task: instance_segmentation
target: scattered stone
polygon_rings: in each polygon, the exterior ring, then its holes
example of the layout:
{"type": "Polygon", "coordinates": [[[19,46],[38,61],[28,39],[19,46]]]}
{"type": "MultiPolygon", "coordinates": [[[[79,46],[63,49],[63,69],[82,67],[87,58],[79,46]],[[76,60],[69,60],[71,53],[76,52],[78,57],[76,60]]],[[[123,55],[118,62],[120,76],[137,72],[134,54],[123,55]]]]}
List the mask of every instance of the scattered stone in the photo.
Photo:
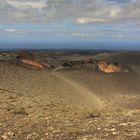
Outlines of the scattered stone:
{"type": "Polygon", "coordinates": [[[137,136],[137,132],[133,132],[133,135],[136,136],[137,136]]]}
{"type": "Polygon", "coordinates": [[[129,124],[127,123],[120,123],[119,126],[127,126],[129,124]]]}
{"type": "Polygon", "coordinates": [[[5,133],[3,136],[2,134],[2,139],[4,140],[8,140],[8,137],[5,133]]]}
{"type": "Polygon", "coordinates": [[[127,123],[131,125],[129,126],[135,126],[139,123],[135,122],[129,122],[127,123]]]}
{"type": "Polygon", "coordinates": [[[26,140],[36,140],[38,136],[39,135],[35,132],[33,132],[33,133],[28,135],[26,140]]]}
{"type": "Polygon", "coordinates": [[[48,134],[50,133],[45,133],[46,136],[50,135],[48,134]]]}
{"type": "Polygon", "coordinates": [[[126,115],[128,116],[132,116],[134,113],[134,111],[128,111],[126,115]]]}
{"type": "Polygon", "coordinates": [[[113,132],[117,130],[114,128],[111,129],[112,133],[113,132]]]}
{"type": "Polygon", "coordinates": [[[129,116],[135,115],[139,115],[140,114],[140,110],[131,110],[133,111],[128,111],[126,115],[129,116]]]}
{"type": "Polygon", "coordinates": [[[97,130],[101,130],[101,128],[97,128],[97,130]]]}
{"type": "Polygon", "coordinates": [[[7,133],[9,136],[14,136],[15,134],[11,131],[7,133]]]}
{"type": "Polygon", "coordinates": [[[119,133],[117,132],[112,132],[113,135],[117,135],[119,133]]]}

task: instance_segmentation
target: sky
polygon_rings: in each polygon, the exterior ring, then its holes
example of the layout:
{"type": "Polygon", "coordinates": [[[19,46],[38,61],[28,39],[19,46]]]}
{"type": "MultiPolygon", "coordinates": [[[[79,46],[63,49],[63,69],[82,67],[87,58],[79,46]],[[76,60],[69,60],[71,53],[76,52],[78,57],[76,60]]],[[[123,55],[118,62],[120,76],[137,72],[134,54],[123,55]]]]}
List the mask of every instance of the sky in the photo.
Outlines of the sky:
{"type": "MultiPolygon", "coordinates": [[[[65,48],[73,48],[80,47],[86,48],[86,46],[92,48],[115,48],[119,48],[140,49],[140,0],[0,0],[0,48],[7,46],[3,44],[18,44],[19,46],[22,44],[33,44],[37,47],[38,46],[47,47],[56,47],[61,48],[62,46],[65,48]]],[[[12,48],[15,45],[11,45],[12,48]]]]}

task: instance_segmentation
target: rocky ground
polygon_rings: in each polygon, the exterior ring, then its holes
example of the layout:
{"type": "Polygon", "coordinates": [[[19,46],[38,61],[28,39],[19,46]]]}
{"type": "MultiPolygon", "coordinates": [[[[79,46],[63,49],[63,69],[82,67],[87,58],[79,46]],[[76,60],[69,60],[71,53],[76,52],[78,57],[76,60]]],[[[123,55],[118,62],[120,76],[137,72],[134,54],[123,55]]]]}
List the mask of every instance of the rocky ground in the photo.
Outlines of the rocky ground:
{"type": "MultiPolygon", "coordinates": [[[[132,76],[128,77],[129,73],[123,77],[123,74],[113,75],[107,75],[98,71],[96,72],[89,70],[82,70],[85,72],[80,72],[79,67],[74,67],[71,72],[68,68],[68,72],[54,71],[49,67],[45,67],[45,69],[37,71],[24,66],[9,62],[9,60],[13,59],[17,56],[17,53],[12,53],[12,55],[8,53],[4,53],[5,55],[1,54],[1,59],[7,59],[5,64],[5,60],[0,62],[0,136],[0,140],[114,140],[140,140],[140,108],[139,81],[139,76],[134,77],[133,73],[131,73],[132,76]],[[97,103],[99,101],[98,97],[103,101],[102,108],[98,108],[99,104],[93,104],[93,106],[88,106],[92,99],[93,103],[97,98],[97,103]],[[127,89],[131,86],[135,86],[128,90],[131,93],[127,94],[127,89]],[[123,91],[125,95],[118,95],[118,93],[122,93],[123,91]],[[116,103],[119,103],[118,108],[115,108],[116,103]],[[108,102],[111,98],[113,103],[108,102]],[[119,80],[116,84],[115,79],[119,80]],[[128,83],[126,85],[123,86],[124,83],[128,83]],[[110,81],[111,78],[114,81],[110,81]],[[112,86],[107,86],[112,84],[112,86]]],[[[72,57],[64,54],[59,58],[60,54],[37,53],[35,61],[43,63],[50,62],[49,65],[55,66],[55,68],[67,62],[74,61],[78,62],[84,60],[91,59],[92,55],[85,56],[77,55],[72,55],[72,57]]],[[[27,54],[26,58],[30,59],[33,58],[33,54],[27,54]]],[[[25,57],[25,53],[20,55],[25,57]]]]}
{"type": "Polygon", "coordinates": [[[0,99],[1,97],[0,106],[0,135],[1,139],[6,140],[26,140],[24,139],[31,140],[113,140],[111,139],[118,140],[140,140],[140,110],[132,110],[122,109],[115,111],[109,111],[105,110],[99,111],[94,109],[79,109],[75,107],[68,106],[58,103],[53,102],[51,103],[46,103],[46,104],[41,101],[44,97],[41,99],[34,99],[28,95],[27,97],[23,95],[18,95],[14,93],[5,92],[1,92],[0,99]],[[29,99],[30,104],[26,105],[26,103],[29,99]]]}

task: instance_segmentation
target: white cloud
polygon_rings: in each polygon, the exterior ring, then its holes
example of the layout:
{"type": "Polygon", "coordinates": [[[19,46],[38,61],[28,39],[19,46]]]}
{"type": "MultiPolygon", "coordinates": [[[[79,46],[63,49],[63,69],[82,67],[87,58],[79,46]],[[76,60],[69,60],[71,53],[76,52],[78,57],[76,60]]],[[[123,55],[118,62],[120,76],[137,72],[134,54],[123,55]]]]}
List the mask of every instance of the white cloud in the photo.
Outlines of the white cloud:
{"type": "Polygon", "coordinates": [[[46,11],[51,11],[54,13],[52,17],[49,17],[55,20],[61,19],[62,20],[66,20],[66,21],[70,19],[80,24],[95,23],[97,23],[102,22],[100,23],[108,22],[119,21],[117,22],[129,20],[132,21],[140,21],[140,1],[138,0],[129,1],[125,3],[114,3],[110,2],[107,0],[76,0],[78,1],[70,0],[48,0],[48,6],[46,9],[46,11]]]}
{"type": "Polygon", "coordinates": [[[16,29],[12,29],[8,28],[10,29],[4,29],[5,32],[9,32],[12,33],[18,31],[16,29]]]}
{"type": "Polygon", "coordinates": [[[130,21],[135,22],[140,22],[140,0],[133,0],[127,1],[124,3],[116,3],[116,0],[0,0],[0,22],[22,22],[26,23],[31,22],[35,22],[39,23],[42,22],[44,23],[52,21],[66,21],[68,22],[81,24],[96,23],[118,22],[130,21]],[[115,3],[113,2],[111,1],[115,1],[115,3]]]}
{"type": "Polygon", "coordinates": [[[78,18],[76,21],[77,23],[82,24],[92,23],[97,22],[106,22],[106,19],[101,18],[103,19],[99,18],[78,18]]]}
{"type": "Polygon", "coordinates": [[[13,6],[16,6],[14,7],[19,8],[25,6],[29,6],[33,8],[41,9],[45,6],[46,2],[44,1],[39,1],[41,0],[36,1],[32,1],[28,0],[29,1],[21,0],[7,0],[7,2],[13,6]]]}
{"type": "Polygon", "coordinates": [[[34,27],[38,30],[27,29],[27,30],[22,29],[22,27],[18,29],[14,29],[12,26],[6,27],[4,31],[0,31],[2,33],[6,33],[12,35],[12,33],[19,35],[35,34],[40,35],[46,36],[53,35],[51,36],[58,35],[70,35],[74,37],[105,37],[106,35],[111,37],[122,38],[128,37],[135,38],[139,38],[138,33],[136,35],[137,29],[140,25],[140,0],[125,0],[125,3],[118,3],[117,0],[0,0],[0,23],[25,23],[27,27],[29,23],[45,23],[45,24],[50,22],[55,24],[55,25],[48,28],[49,32],[46,32],[44,26],[41,30],[36,27],[34,27]],[[64,23],[71,23],[70,30],[68,25],[65,27],[64,23]],[[126,23],[134,25],[135,26],[129,26],[125,28],[126,23]],[[100,28],[95,25],[104,25],[100,28]],[[108,23],[109,27],[103,27],[108,23]],[[57,25],[54,23],[63,23],[57,25]],[[99,22],[101,24],[95,24],[99,22]],[[112,25],[115,28],[111,28],[112,25]],[[89,29],[88,27],[92,25],[89,29]],[[94,26],[96,28],[91,28],[94,26]]]}

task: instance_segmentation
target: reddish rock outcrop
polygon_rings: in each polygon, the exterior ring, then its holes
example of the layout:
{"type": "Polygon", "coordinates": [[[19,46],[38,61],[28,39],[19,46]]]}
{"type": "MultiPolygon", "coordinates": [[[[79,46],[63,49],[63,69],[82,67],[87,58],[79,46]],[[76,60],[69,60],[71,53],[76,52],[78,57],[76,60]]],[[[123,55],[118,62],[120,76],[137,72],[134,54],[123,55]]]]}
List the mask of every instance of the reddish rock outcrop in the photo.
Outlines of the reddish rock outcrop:
{"type": "Polygon", "coordinates": [[[110,62],[104,61],[100,60],[102,61],[99,60],[97,61],[96,62],[96,63],[100,71],[107,73],[122,72],[129,72],[130,70],[130,68],[125,65],[117,63],[110,62]]]}
{"type": "Polygon", "coordinates": [[[43,65],[38,62],[31,60],[27,59],[23,59],[22,61],[21,59],[21,63],[24,63],[22,64],[28,65],[34,68],[35,69],[43,69],[43,65]]]}

